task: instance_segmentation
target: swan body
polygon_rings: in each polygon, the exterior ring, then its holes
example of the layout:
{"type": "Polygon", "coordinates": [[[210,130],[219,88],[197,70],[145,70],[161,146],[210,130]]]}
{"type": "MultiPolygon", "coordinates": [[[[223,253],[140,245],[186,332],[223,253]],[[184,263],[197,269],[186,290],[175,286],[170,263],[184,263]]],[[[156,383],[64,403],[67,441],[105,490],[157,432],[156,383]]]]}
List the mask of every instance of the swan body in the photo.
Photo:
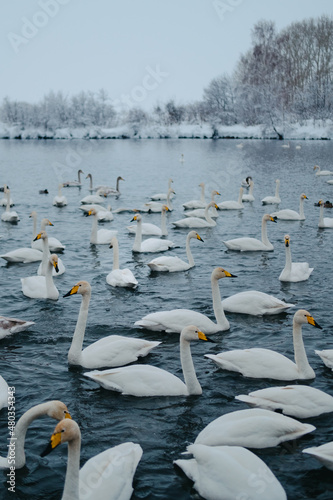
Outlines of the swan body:
{"type": "Polygon", "coordinates": [[[312,447],[302,450],[303,453],[305,453],[309,454],[313,456],[321,463],[330,470],[333,470],[333,442],[329,442],[317,447],[312,447]]]}
{"type": "Polygon", "coordinates": [[[68,363],[71,365],[80,366],[91,369],[96,368],[121,366],[138,360],[139,357],[146,356],[153,348],[158,346],[161,342],[152,342],[140,339],[115,335],[104,337],[82,350],[91,295],[91,288],[89,283],[85,281],[80,281],[63,297],[79,294],[82,296],[82,300],[79,314],[70,349],[68,353],[68,363]]]}
{"type": "Polygon", "coordinates": [[[193,459],[179,459],[173,462],[194,482],[194,487],[203,499],[210,500],[233,500],[237,499],[256,500],[287,500],[286,494],[280,483],[265,463],[253,453],[245,448],[237,446],[208,446],[200,444],[194,444],[187,447],[187,452],[193,455],[193,459]]]}
{"type": "Polygon", "coordinates": [[[30,263],[34,262],[41,261],[43,255],[41,251],[34,249],[26,247],[22,247],[15,250],[10,251],[0,256],[2,258],[8,262],[13,263],[30,263]]]}
{"type": "MultiPolygon", "coordinates": [[[[185,217],[195,217],[204,218],[206,217],[206,213],[205,208],[196,208],[198,209],[188,210],[184,213],[185,217]]],[[[216,204],[211,207],[210,206],[209,214],[211,218],[215,218],[218,217],[218,213],[216,208],[216,204]]],[[[211,201],[215,203],[215,196],[220,194],[217,190],[213,190],[211,194],[211,201]]]]}
{"type": "Polygon", "coordinates": [[[240,349],[231,351],[227,351],[216,355],[207,354],[206,357],[212,359],[217,365],[223,369],[240,373],[244,376],[252,378],[267,378],[279,380],[307,380],[315,378],[315,374],[308,362],[302,338],[302,324],[310,324],[318,328],[321,328],[315,321],[309,312],[301,309],[296,312],[293,319],[293,336],[295,363],[288,358],[272,350],[259,348],[240,349]]]}
{"type": "MultiPolygon", "coordinates": [[[[34,210],[29,217],[33,218],[33,232],[31,246],[33,248],[39,250],[43,252],[43,240],[41,239],[36,240],[37,232],[37,214],[34,210]]],[[[57,238],[53,237],[48,237],[48,243],[50,251],[56,253],[64,251],[66,247],[57,238]]],[[[54,226],[47,218],[43,218],[41,222],[41,231],[45,230],[46,226],[54,226]]]]}
{"type": "MultiPolygon", "coordinates": [[[[151,200],[154,201],[166,200],[167,198],[168,192],[167,193],[158,193],[151,196],[151,200]]],[[[171,185],[173,182],[174,181],[170,178],[168,181],[168,191],[171,189],[171,185]]],[[[174,197],[173,193],[171,193],[171,199],[174,197]]]]}
{"type": "Polygon", "coordinates": [[[276,188],[275,195],[273,196],[268,196],[264,198],[261,200],[263,205],[272,204],[279,204],[281,201],[281,197],[280,199],[279,192],[280,180],[278,179],[274,182],[276,182],[276,188]]]}
{"type": "Polygon", "coordinates": [[[265,214],[262,219],[261,236],[261,240],[254,238],[248,237],[244,237],[223,241],[225,245],[229,250],[240,251],[274,251],[274,246],[270,242],[267,236],[267,221],[277,222],[275,218],[268,214],[265,214]]]}
{"type": "Polygon", "coordinates": [[[255,290],[249,290],[251,291],[246,291],[235,294],[223,300],[222,303],[223,309],[227,312],[252,315],[257,316],[278,314],[285,311],[291,307],[295,307],[294,304],[287,303],[271,295],[255,290]]]}
{"type": "MultiPolygon", "coordinates": [[[[161,213],[161,228],[156,225],[151,223],[142,223],[141,227],[142,231],[142,235],[166,236],[167,236],[168,232],[166,224],[166,212],[170,209],[165,205],[163,205],[161,213]]],[[[127,226],[128,231],[133,234],[136,234],[137,230],[137,225],[129,225],[131,226],[127,226]]]]}
{"type": "Polygon", "coordinates": [[[313,170],[316,171],[316,176],[322,176],[333,175],[333,172],[328,170],[321,170],[320,166],[316,165],[315,165],[313,170]]]}
{"type": "MultiPolygon", "coordinates": [[[[249,191],[247,194],[243,194],[242,197],[242,202],[251,202],[255,201],[255,198],[253,194],[254,184],[254,183],[252,179],[249,179],[249,191]]],[[[243,184],[242,185],[244,188],[243,184]]]]}
{"type": "Polygon", "coordinates": [[[190,239],[198,239],[199,241],[203,241],[199,234],[194,231],[190,231],[187,236],[186,241],[186,251],[188,262],[186,262],[181,259],[177,257],[173,257],[165,256],[157,257],[147,264],[152,271],[163,272],[170,272],[185,271],[191,268],[195,265],[193,257],[190,248],[190,239]]]}
{"type": "Polygon", "coordinates": [[[90,210],[94,209],[99,212],[99,211],[103,211],[103,212],[107,211],[107,208],[95,203],[90,203],[92,204],[85,204],[79,207],[80,210],[87,214],[90,210]]]}
{"type": "Polygon", "coordinates": [[[280,443],[298,438],[317,429],[312,425],[308,424],[304,424],[290,417],[276,413],[266,409],[256,408],[235,411],[222,415],[208,424],[198,435],[194,444],[203,444],[209,446],[219,446],[223,445],[236,446],[243,446],[247,448],[256,448],[260,449],[278,446],[280,443]]]}
{"type": "Polygon", "coordinates": [[[137,444],[131,442],[127,442],[106,450],[94,456],[87,461],[80,470],[80,458],[81,436],[79,427],[75,421],[71,420],[62,420],[55,428],[49,444],[41,455],[43,457],[47,455],[57,446],[62,443],[68,442],[68,457],[66,475],[63,493],[62,500],[91,500],[95,499],[102,500],[130,500],[133,492],[132,482],[135,471],[142,455],[142,448],[137,444]]]}
{"type": "Polygon", "coordinates": [[[166,251],[175,246],[175,245],[171,240],[154,238],[149,238],[143,241],[142,240],[142,218],[140,214],[136,214],[131,221],[137,221],[137,229],[134,243],[132,249],[133,252],[142,253],[150,253],[166,251]]]}
{"type": "MultiPolygon", "coordinates": [[[[8,407],[8,404],[9,388],[7,383],[1,375],[0,378],[0,409],[8,407]]],[[[1,463],[1,456],[0,458],[0,465],[1,463]]]]}
{"type": "Polygon", "coordinates": [[[58,207],[62,207],[67,205],[67,199],[66,197],[62,195],[61,191],[63,186],[63,184],[59,184],[58,189],[58,195],[54,197],[53,201],[53,205],[58,207]]]}
{"type": "MultiPolygon", "coordinates": [[[[46,231],[42,231],[34,238],[37,240],[42,239],[43,243],[43,248],[42,261],[38,268],[37,273],[38,276],[46,276],[46,274],[48,263],[51,253],[49,249],[48,238],[46,231]]],[[[58,272],[54,267],[52,270],[52,276],[56,276],[64,274],[65,270],[65,266],[59,257],[58,260],[58,266],[57,264],[58,272]]]]}
{"type": "Polygon", "coordinates": [[[297,418],[309,418],[333,411],[333,397],[325,392],[310,386],[298,384],[300,385],[294,385],[271,387],[251,392],[247,395],[242,394],[235,397],[236,399],[246,403],[251,407],[256,407],[263,408],[267,410],[280,411],[284,414],[297,418]]]}
{"type": "Polygon", "coordinates": [[[7,197],[6,208],[5,212],[2,213],[1,218],[2,221],[12,223],[17,222],[20,220],[18,215],[17,212],[10,209],[11,206],[10,191],[6,186],[5,191],[7,197]]]}
{"type": "Polygon", "coordinates": [[[210,215],[209,212],[210,207],[219,208],[214,201],[213,201],[206,205],[205,212],[205,220],[198,217],[186,217],[182,219],[171,223],[176,227],[179,228],[197,228],[212,227],[216,226],[216,221],[213,220],[210,215]]]}
{"type": "Polygon", "coordinates": [[[26,433],[30,424],[36,419],[42,416],[46,415],[57,420],[68,419],[72,419],[66,405],[60,401],[54,400],[34,406],[25,412],[16,423],[11,442],[15,447],[15,458],[10,458],[10,463],[7,457],[0,457],[0,469],[3,469],[11,467],[15,464],[15,469],[23,468],[26,462],[25,451],[24,449],[26,433]],[[15,459],[15,463],[11,461],[15,459]]]}
{"type": "Polygon", "coordinates": [[[59,292],[55,286],[53,282],[52,275],[52,268],[58,269],[58,258],[56,254],[51,254],[48,263],[46,274],[46,276],[33,276],[25,278],[21,278],[22,287],[22,291],[24,295],[31,298],[44,299],[48,299],[57,300],[59,296],[59,292]]]}
{"type": "Polygon", "coordinates": [[[168,311],[160,311],[148,314],[140,320],[134,323],[135,325],[149,330],[158,331],[164,331],[167,333],[173,332],[180,333],[185,326],[192,324],[197,324],[200,329],[204,330],[207,334],[211,334],[230,329],[229,322],[225,316],[222,305],[220,292],[218,284],[219,279],[227,277],[237,277],[220,267],[213,269],[211,277],[211,281],[213,304],[213,309],[217,323],[215,323],[203,314],[198,312],[187,309],[176,309],[168,311]]]}
{"type": "Polygon", "coordinates": [[[102,186],[104,185],[98,186],[94,189],[98,195],[107,196],[118,196],[120,195],[119,182],[125,180],[120,176],[118,176],[116,182],[116,188],[108,186],[102,186]]]}
{"type": "Polygon", "coordinates": [[[4,338],[5,337],[19,332],[24,331],[32,325],[36,323],[32,321],[26,321],[14,318],[4,317],[6,316],[0,316],[0,339],[4,338]]]}
{"type": "Polygon", "coordinates": [[[81,204],[99,204],[104,202],[106,197],[107,196],[102,196],[95,194],[97,195],[88,195],[84,197],[84,198],[80,200],[81,204]]]}
{"type": "Polygon", "coordinates": [[[84,375],[98,383],[105,389],[116,391],[126,395],[130,395],[138,397],[159,396],[179,396],[198,395],[202,394],[202,390],[196,375],[191,354],[190,346],[190,342],[196,340],[211,341],[207,336],[194,325],[189,325],[182,329],[180,336],[180,353],[182,369],[185,383],[176,376],[165,370],[149,365],[133,365],[116,369],[110,370],[86,372],[84,375]]]}
{"type": "Polygon", "coordinates": [[[205,200],[205,182],[204,184],[203,182],[199,184],[199,187],[201,187],[201,195],[199,200],[194,199],[187,202],[183,204],[183,206],[185,210],[190,209],[205,208],[207,204],[205,200]]]}
{"type": "Polygon", "coordinates": [[[167,198],[165,203],[164,202],[152,201],[144,204],[145,208],[149,212],[161,212],[164,206],[165,205],[167,205],[169,211],[173,210],[171,199],[171,195],[176,193],[174,191],[171,187],[167,194],[167,198]]]}
{"type": "Polygon", "coordinates": [[[78,171],[78,180],[76,181],[67,181],[62,184],[63,187],[81,187],[82,185],[81,178],[81,174],[85,173],[80,169],[78,171]]]}
{"type": "Polygon", "coordinates": [[[9,193],[9,197],[8,194],[7,195],[9,188],[7,185],[3,185],[5,186],[0,190],[5,194],[3,198],[0,201],[0,206],[7,206],[8,202],[8,196],[9,198],[9,205],[10,207],[14,205],[14,203],[11,197],[10,196],[10,190],[9,193]]]}
{"type": "Polygon", "coordinates": [[[106,278],[106,282],[110,285],[116,287],[137,288],[138,282],[131,271],[127,268],[121,269],[119,267],[119,247],[117,238],[113,237],[110,243],[110,248],[113,248],[113,267],[112,271],[108,274],[106,278]]]}
{"type": "Polygon", "coordinates": [[[244,208],[244,206],[242,202],[243,192],[243,187],[241,187],[239,192],[239,196],[237,201],[232,200],[228,200],[220,203],[218,204],[218,208],[221,210],[239,210],[244,208]]]}
{"type": "Polygon", "coordinates": [[[289,235],[285,235],[285,243],[286,259],[285,266],[280,275],[279,278],[280,281],[295,282],[304,281],[308,279],[313,271],[314,268],[310,268],[308,262],[294,263],[292,262],[290,244],[290,239],[289,235]]]}
{"type": "Polygon", "coordinates": [[[323,199],[319,201],[320,209],[320,216],[318,226],[320,228],[333,228],[333,218],[331,218],[323,217],[323,213],[324,205],[323,199]]]}
{"type": "Polygon", "coordinates": [[[320,350],[322,351],[316,350],[315,351],[315,352],[322,360],[327,367],[333,370],[333,349],[328,349],[324,350],[320,350]]]}
{"type": "Polygon", "coordinates": [[[98,213],[97,217],[99,222],[106,222],[113,221],[114,219],[114,218],[111,207],[112,206],[108,205],[107,209],[99,210],[98,213]]]}
{"type": "Polygon", "coordinates": [[[94,209],[92,209],[88,212],[88,216],[93,215],[93,220],[90,241],[91,244],[110,244],[111,241],[113,237],[117,235],[118,231],[116,230],[98,229],[98,213],[99,212],[94,209]]]}
{"type": "Polygon", "coordinates": [[[305,220],[304,209],[304,200],[309,198],[303,193],[300,197],[300,200],[299,213],[293,210],[289,209],[285,209],[275,212],[271,214],[272,216],[282,220],[305,220]]]}

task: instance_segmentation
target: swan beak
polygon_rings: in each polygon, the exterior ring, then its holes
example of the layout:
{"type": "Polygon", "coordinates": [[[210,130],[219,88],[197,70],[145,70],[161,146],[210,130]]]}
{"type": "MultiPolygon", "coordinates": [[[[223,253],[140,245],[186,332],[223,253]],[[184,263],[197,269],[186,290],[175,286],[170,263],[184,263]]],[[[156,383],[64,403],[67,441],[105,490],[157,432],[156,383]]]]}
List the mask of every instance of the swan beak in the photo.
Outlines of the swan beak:
{"type": "Polygon", "coordinates": [[[285,246],[288,247],[289,247],[290,240],[288,239],[290,238],[285,238],[285,246]]]}
{"type": "Polygon", "coordinates": [[[199,236],[201,235],[197,234],[197,239],[203,242],[205,241],[199,236]]]}
{"type": "Polygon", "coordinates": [[[76,285],[72,287],[70,291],[63,296],[64,297],[66,297],[77,293],[79,288],[79,287],[80,286],[76,285]]]}
{"type": "Polygon", "coordinates": [[[60,444],[61,444],[61,432],[58,432],[54,434],[53,433],[50,440],[47,446],[43,452],[41,453],[41,457],[45,457],[47,455],[53,450],[60,444]]]}
{"type": "Polygon", "coordinates": [[[47,223],[49,226],[53,226],[55,225],[48,220],[47,223]]]}
{"type": "Polygon", "coordinates": [[[130,222],[136,221],[137,220],[137,216],[135,215],[130,222]]]}
{"type": "Polygon", "coordinates": [[[53,265],[57,273],[59,272],[59,270],[58,263],[56,262],[54,262],[53,265]]]}
{"type": "Polygon", "coordinates": [[[317,323],[316,322],[312,316],[307,316],[307,319],[308,323],[316,327],[317,328],[322,329],[322,327],[317,323]]]}
{"type": "Polygon", "coordinates": [[[215,343],[215,341],[214,341],[208,337],[201,331],[199,331],[198,334],[198,338],[201,340],[207,341],[213,343],[215,343]]]}
{"type": "Polygon", "coordinates": [[[35,241],[41,239],[41,233],[39,233],[34,239],[33,241],[35,241]]]}
{"type": "Polygon", "coordinates": [[[68,418],[68,419],[72,419],[72,418],[69,412],[65,410],[64,414],[65,412],[65,419],[68,418]]]}
{"type": "Polygon", "coordinates": [[[270,219],[271,221],[276,223],[277,222],[277,218],[275,215],[274,217],[270,217],[270,219]]]}
{"type": "Polygon", "coordinates": [[[228,277],[237,277],[237,276],[232,274],[225,270],[224,269],[225,276],[228,277]]]}

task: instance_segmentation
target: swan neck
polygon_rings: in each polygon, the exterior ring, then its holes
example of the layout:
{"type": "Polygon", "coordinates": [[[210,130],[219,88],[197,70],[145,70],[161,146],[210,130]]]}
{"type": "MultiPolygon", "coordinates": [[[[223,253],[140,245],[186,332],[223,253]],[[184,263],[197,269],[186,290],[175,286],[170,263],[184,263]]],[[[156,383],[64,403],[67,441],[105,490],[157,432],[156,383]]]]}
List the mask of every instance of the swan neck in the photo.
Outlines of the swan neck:
{"type": "Polygon", "coordinates": [[[6,207],[6,211],[9,212],[10,210],[10,192],[8,189],[6,193],[7,198],[6,207]]]}
{"type": "Polygon", "coordinates": [[[34,240],[34,239],[37,235],[37,216],[35,215],[32,216],[33,220],[33,231],[32,240],[34,240]]]}
{"type": "Polygon", "coordinates": [[[209,210],[211,207],[209,203],[205,208],[205,213],[204,211],[206,221],[210,224],[215,225],[215,221],[211,218],[211,216],[209,212],[209,210]]]}
{"type": "Polygon", "coordinates": [[[81,181],[81,172],[79,169],[78,174],[78,182],[80,185],[81,181]]]}
{"type": "Polygon", "coordinates": [[[119,245],[117,240],[115,240],[113,244],[113,270],[118,270],[119,268],[119,245]]]}
{"type": "Polygon", "coordinates": [[[202,394],[202,390],[199,382],[197,378],[192,358],[190,346],[190,342],[181,337],[180,340],[180,353],[181,363],[185,384],[187,388],[189,395],[198,395],[202,394]]]}
{"type": "Polygon", "coordinates": [[[168,232],[166,222],[166,211],[164,210],[162,210],[161,217],[161,224],[162,236],[167,236],[168,234],[168,232]]]}
{"type": "Polygon", "coordinates": [[[205,203],[205,185],[202,185],[201,188],[201,195],[200,200],[201,202],[205,203]]]}
{"type": "Polygon", "coordinates": [[[172,190],[170,189],[168,190],[167,199],[167,203],[166,203],[169,209],[172,210],[172,205],[171,198],[172,190]]]}
{"type": "Polygon", "coordinates": [[[89,175],[90,183],[90,190],[93,190],[93,184],[92,175],[89,175]]]}
{"type": "Polygon", "coordinates": [[[48,241],[48,237],[44,238],[43,239],[43,251],[42,258],[41,271],[40,275],[42,276],[46,276],[47,266],[48,266],[48,262],[50,255],[50,253],[48,241]]]}
{"type": "Polygon", "coordinates": [[[83,342],[85,333],[88,314],[89,305],[91,294],[90,292],[87,292],[82,296],[82,300],[78,317],[72,341],[71,346],[68,353],[68,360],[70,364],[79,365],[81,364],[83,342]]]}
{"type": "Polygon", "coordinates": [[[249,195],[253,195],[253,186],[254,188],[253,181],[250,185],[249,191],[249,195]]]}
{"type": "Polygon", "coordinates": [[[276,184],[275,197],[278,198],[279,196],[279,183],[277,182],[276,184]]]}
{"type": "Polygon", "coordinates": [[[291,253],[290,244],[287,248],[287,246],[285,247],[286,257],[285,268],[284,270],[289,273],[291,272],[292,266],[292,262],[291,253]]]}
{"type": "Polygon", "coordinates": [[[190,234],[189,234],[186,239],[186,253],[189,265],[192,267],[195,265],[194,260],[190,247],[190,242],[192,238],[191,238],[190,234]]]}
{"type": "Polygon", "coordinates": [[[97,213],[93,215],[92,228],[91,232],[90,243],[95,244],[97,244],[97,240],[98,224],[98,213],[97,213]]]}
{"type": "Polygon", "coordinates": [[[242,191],[243,193],[242,187],[239,192],[238,203],[240,205],[242,205],[242,191]]]}
{"type": "Polygon", "coordinates": [[[322,225],[323,227],[324,223],[324,216],[323,218],[324,211],[324,207],[322,203],[320,206],[320,210],[319,225],[322,225]]]}
{"type": "Polygon", "coordinates": [[[79,478],[80,456],[81,437],[80,436],[68,442],[68,457],[66,474],[63,495],[61,500],[79,500],[79,478]]]}
{"type": "Polygon", "coordinates": [[[52,275],[53,265],[51,261],[49,259],[46,267],[46,271],[45,278],[46,288],[47,298],[50,298],[53,294],[53,292],[56,288],[54,284],[52,275]]]}
{"type": "Polygon", "coordinates": [[[299,210],[300,216],[301,218],[305,218],[304,213],[304,200],[302,197],[300,200],[300,205],[299,210]]]}
{"type": "Polygon", "coordinates": [[[222,326],[225,329],[229,328],[229,323],[224,313],[219,286],[218,279],[217,279],[212,276],[211,281],[212,294],[213,304],[213,308],[216,320],[218,325],[222,326]]]}
{"type": "Polygon", "coordinates": [[[118,176],[116,183],[116,191],[119,192],[119,184],[120,180],[118,176]]]}
{"type": "Polygon", "coordinates": [[[137,226],[135,238],[132,250],[135,251],[140,252],[141,248],[142,238],[142,221],[141,219],[137,221],[137,226]]]}
{"type": "Polygon", "coordinates": [[[297,324],[294,319],[293,324],[293,335],[294,353],[294,357],[297,368],[299,374],[299,378],[303,379],[314,378],[315,376],[314,372],[309,363],[307,357],[303,341],[302,334],[302,330],[301,325],[297,324]]]}
{"type": "Polygon", "coordinates": [[[270,243],[268,239],[267,232],[267,222],[264,218],[262,221],[261,236],[262,234],[262,241],[266,246],[269,245],[270,245],[270,243]]]}

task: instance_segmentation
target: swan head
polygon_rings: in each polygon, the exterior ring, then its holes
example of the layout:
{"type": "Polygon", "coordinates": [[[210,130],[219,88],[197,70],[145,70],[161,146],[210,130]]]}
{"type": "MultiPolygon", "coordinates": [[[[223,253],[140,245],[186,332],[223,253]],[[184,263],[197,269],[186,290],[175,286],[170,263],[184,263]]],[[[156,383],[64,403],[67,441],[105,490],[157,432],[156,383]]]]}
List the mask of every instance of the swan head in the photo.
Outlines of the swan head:
{"type": "Polygon", "coordinates": [[[202,181],[199,185],[199,187],[203,188],[204,186],[205,188],[205,183],[203,182],[202,181]]]}
{"type": "Polygon", "coordinates": [[[79,294],[84,295],[88,293],[90,294],[91,292],[91,288],[90,284],[86,281],[84,281],[82,280],[72,287],[70,291],[66,293],[63,297],[72,296],[70,295],[79,294]]]}
{"type": "Polygon", "coordinates": [[[29,216],[29,218],[37,218],[37,212],[36,211],[32,211],[29,216]]]}
{"type": "Polygon", "coordinates": [[[67,407],[63,402],[56,400],[49,402],[49,407],[47,411],[47,415],[50,417],[60,421],[64,419],[70,419],[72,418],[69,411],[67,407]]]}
{"type": "Polygon", "coordinates": [[[204,242],[204,241],[197,232],[193,230],[188,233],[188,237],[190,238],[197,239],[200,241],[204,242]]]}
{"type": "Polygon", "coordinates": [[[303,192],[300,197],[301,200],[308,199],[308,198],[303,192]]]}
{"type": "Polygon", "coordinates": [[[131,220],[130,222],[136,221],[139,222],[143,219],[142,218],[140,214],[136,214],[131,220]]]}
{"type": "Polygon", "coordinates": [[[109,248],[113,248],[117,243],[118,241],[116,236],[115,236],[113,237],[112,238],[110,242],[109,247],[109,248]]]}
{"type": "Polygon", "coordinates": [[[58,256],[55,254],[51,254],[49,258],[49,261],[55,269],[57,273],[59,272],[58,261],[58,256]]]}
{"type": "Polygon", "coordinates": [[[316,327],[317,328],[322,329],[322,327],[317,323],[309,312],[303,309],[299,309],[294,315],[294,320],[293,318],[294,323],[301,325],[304,324],[309,324],[316,327]]]}
{"type": "Polygon", "coordinates": [[[286,248],[287,247],[289,247],[290,243],[290,237],[289,235],[285,235],[284,240],[286,248]]]}
{"type": "Polygon", "coordinates": [[[280,180],[278,179],[277,178],[275,182],[277,182],[275,183],[279,185],[280,184],[280,180]]]}
{"type": "Polygon", "coordinates": [[[314,170],[318,170],[316,169],[320,170],[320,167],[317,165],[315,165],[313,169],[314,170]]]}
{"type": "Polygon", "coordinates": [[[125,179],[124,179],[120,176],[118,176],[117,179],[117,181],[121,181],[119,180],[125,181],[125,179]]]}
{"type": "Polygon", "coordinates": [[[169,207],[167,205],[163,205],[162,208],[162,212],[164,212],[164,213],[168,211],[169,211],[169,207]]]}
{"type": "Polygon", "coordinates": [[[220,196],[221,195],[220,192],[216,191],[218,190],[214,190],[211,192],[211,196],[213,197],[219,195],[220,196]]]}
{"type": "Polygon", "coordinates": [[[318,202],[319,207],[320,206],[324,205],[324,202],[321,198],[318,202]]]}
{"type": "Polygon", "coordinates": [[[183,339],[189,342],[195,340],[202,340],[214,343],[216,343],[204,334],[199,328],[194,325],[188,325],[182,329],[180,336],[183,339]]]}
{"type": "Polygon", "coordinates": [[[50,220],[46,218],[43,218],[41,222],[41,225],[42,227],[45,226],[43,227],[48,226],[54,226],[54,224],[50,222],[50,220]]]}
{"type": "Polygon", "coordinates": [[[237,276],[230,273],[223,268],[222,267],[218,267],[214,269],[212,273],[212,279],[218,280],[222,278],[229,277],[237,277],[237,276]]]}
{"type": "Polygon", "coordinates": [[[81,435],[80,430],[78,424],[74,420],[68,419],[64,419],[57,424],[51,437],[48,445],[44,451],[41,454],[42,458],[46,456],[59,445],[63,443],[72,441],[76,439],[80,439],[81,435]]]}
{"type": "Polygon", "coordinates": [[[37,235],[34,239],[33,241],[36,241],[40,239],[44,240],[48,238],[46,231],[45,232],[44,230],[37,234],[37,235]]]}
{"type": "Polygon", "coordinates": [[[93,215],[95,215],[93,216],[97,215],[98,211],[94,208],[93,208],[89,210],[87,214],[88,216],[93,215]]]}
{"type": "Polygon", "coordinates": [[[78,173],[83,174],[85,173],[80,169],[79,168],[78,173]]]}
{"type": "Polygon", "coordinates": [[[272,216],[269,214],[265,214],[263,217],[263,221],[271,221],[275,223],[277,223],[277,218],[276,216],[272,216]]]}
{"type": "Polygon", "coordinates": [[[214,202],[216,201],[211,201],[208,205],[208,207],[216,207],[214,208],[219,209],[218,205],[214,202]]]}
{"type": "MultiPolygon", "coordinates": [[[[85,179],[90,178],[91,180],[92,176],[89,172],[86,177],[87,178],[85,179]]],[[[83,172],[82,171],[82,173],[83,173],[83,172]]]]}

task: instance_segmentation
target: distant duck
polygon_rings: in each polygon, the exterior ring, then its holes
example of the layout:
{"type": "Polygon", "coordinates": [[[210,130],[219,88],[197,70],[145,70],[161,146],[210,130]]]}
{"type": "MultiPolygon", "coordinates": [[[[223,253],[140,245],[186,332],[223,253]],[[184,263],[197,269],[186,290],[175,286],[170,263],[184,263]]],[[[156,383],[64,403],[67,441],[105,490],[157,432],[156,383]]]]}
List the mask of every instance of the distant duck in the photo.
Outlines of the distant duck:
{"type": "Polygon", "coordinates": [[[290,244],[290,236],[285,234],[284,242],[285,240],[286,260],[285,266],[279,277],[280,281],[294,282],[298,282],[307,280],[310,276],[314,268],[310,268],[308,262],[295,263],[292,262],[290,244]]]}
{"type": "Polygon", "coordinates": [[[78,171],[78,180],[76,181],[67,181],[63,183],[63,187],[81,187],[82,185],[81,178],[81,174],[85,173],[80,169],[78,171]]]}
{"type": "Polygon", "coordinates": [[[333,175],[333,172],[328,170],[321,170],[320,166],[316,165],[315,165],[313,169],[317,173],[314,175],[318,176],[322,176],[333,175]]]}
{"type": "Polygon", "coordinates": [[[7,203],[5,212],[3,212],[1,216],[1,220],[5,222],[15,223],[19,221],[20,219],[16,211],[11,210],[10,207],[11,207],[10,200],[10,190],[6,186],[5,191],[7,198],[7,203]]]}
{"type": "Polygon", "coordinates": [[[63,196],[61,191],[63,186],[63,185],[62,183],[58,185],[58,195],[54,197],[53,201],[53,205],[59,207],[63,207],[67,205],[67,199],[64,195],[63,196]]]}
{"type": "Polygon", "coordinates": [[[48,190],[46,189],[42,190],[39,190],[39,194],[49,194],[48,190]]]}
{"type": "MultiPolygon", "coordinates": [[[[322,202],[325,209],[326,208],[332,208],[333,206],[333,205],[328,199],[326,202],[322,202]]],[[[316,206],[320,207],[321,205],[321,203],[319,202],[317,203],[315,203],[314,206],[316,206]]]]}
{"type": "Polygon", "coordinates": [[[279,204],[281,201],[281,199],[279,195],[280,180],[278,179],[276,179],[276,188],[275,195],[273,196],[268,196],[264,198],[261,200],[263,205],[272,204],[279,204]]]}
{"type": "Polygon", "coordinates": [[[242,202],[253,202],[255,199],[253,193],[254,183],[252,179],[250,177],[249,184],[249,190],[248,194],[243,194],[242,197],[242,202]]]}
{"type": "Polygon", "coordinates": [[[323,214],[324,207],[324,203],[323,200],[319,200],[320,210],[320,216],[318,226],[320,228],[333,228],[333,218],[324,217],[323,214]]]}

